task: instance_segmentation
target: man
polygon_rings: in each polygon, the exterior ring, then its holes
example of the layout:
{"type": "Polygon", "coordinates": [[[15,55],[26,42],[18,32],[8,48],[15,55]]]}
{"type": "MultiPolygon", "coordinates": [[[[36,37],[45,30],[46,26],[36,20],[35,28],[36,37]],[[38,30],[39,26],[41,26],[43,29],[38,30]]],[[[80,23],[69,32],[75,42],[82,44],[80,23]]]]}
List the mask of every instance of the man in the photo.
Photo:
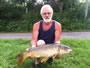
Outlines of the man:
{"type": "MultiPolygon", "coordinates": [[[[42,7],[40,13],[43,19],[43,20],[38,22],[34,24],[33,28],[33,32],[31,44],[32,49],[33,47],[37,47],[38,46],[37,43],[38,40],[44,40],[45,44],[56,43],[60,43],[61,27],[61,24],[59,22],[52,20],[53,12],[53,10],[51,6],[47,4],[43,6],[42,7]]],[[[35,64],[35,68],[38,68],[39,60],[37,57],[35,64]]],[[[52,57],[47,61],[50,63],[53,61],[52,57]]]]}

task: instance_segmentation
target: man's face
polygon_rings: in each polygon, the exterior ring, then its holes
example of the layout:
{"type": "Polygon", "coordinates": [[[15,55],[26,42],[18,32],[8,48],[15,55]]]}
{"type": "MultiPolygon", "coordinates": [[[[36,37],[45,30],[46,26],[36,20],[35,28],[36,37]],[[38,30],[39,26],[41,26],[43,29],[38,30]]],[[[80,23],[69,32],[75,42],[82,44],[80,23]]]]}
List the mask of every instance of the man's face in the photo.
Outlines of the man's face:
{"type": "Polygon", "coordinates": [[[44,8],[42,13],[42,17],[45,22],[48,23],[52,20],[52,14],[51,10],[47,9],[49,8],[44,8]]]}

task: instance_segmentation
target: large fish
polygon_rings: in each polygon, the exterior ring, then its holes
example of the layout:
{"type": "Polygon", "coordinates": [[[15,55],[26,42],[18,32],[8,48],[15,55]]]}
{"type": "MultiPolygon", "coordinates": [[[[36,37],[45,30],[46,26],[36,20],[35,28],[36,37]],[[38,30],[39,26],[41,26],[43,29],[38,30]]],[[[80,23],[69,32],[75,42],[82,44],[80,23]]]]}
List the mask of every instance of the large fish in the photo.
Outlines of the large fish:
{"type": "Polygon", "coordinates": [[[30,56],[32,56],[36,58],[38,58],[42,57],[44,58],[40,61],[46,63],[49,58],[52,57],[53,57],[59,54],[59,55],[63,55],[65,53],[71,53],[72,51],[73,50],[69,47],[65,45],[61,44],[45,44],[47,45],[36,47],[29,50],[31,51],[26,51],[17,55],[16,58],[19,59],[18,66],[17,64],[18,68],[20,67],[20,66],[24,61],[24,60],[30,56]]]}

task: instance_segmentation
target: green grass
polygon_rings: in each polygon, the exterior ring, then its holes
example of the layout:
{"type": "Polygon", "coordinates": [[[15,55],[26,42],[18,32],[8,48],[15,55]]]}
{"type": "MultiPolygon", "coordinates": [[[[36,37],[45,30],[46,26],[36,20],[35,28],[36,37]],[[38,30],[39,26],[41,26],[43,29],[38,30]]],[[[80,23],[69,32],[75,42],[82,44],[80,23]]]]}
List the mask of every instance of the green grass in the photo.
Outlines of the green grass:
{"type": "MultiPolygon", "coordinates": [[[[72,48],[72,54],[65,54],[65,55],[60,58],[62,59],[54,59],[52,66],[51,64],[50,66],[47,62],[46,64],[40,63],[40,68],[90,68],[90,39],[65,39],[61,40],[61,43],[66,45],[72,48]]],[[[15,59],[15,56],[20,53],[26,50],[26,48],[29,48],[30,46],[30,40],[19,39],[11,40],[2,40],[1,38],[0,43],[0,68],[17,68],[17,64],[18,60],[15,59]]],[[[33,68],[34,66],[35,59],[31,59],[27,58],[21,66],[20,68],[33,68]]]]}

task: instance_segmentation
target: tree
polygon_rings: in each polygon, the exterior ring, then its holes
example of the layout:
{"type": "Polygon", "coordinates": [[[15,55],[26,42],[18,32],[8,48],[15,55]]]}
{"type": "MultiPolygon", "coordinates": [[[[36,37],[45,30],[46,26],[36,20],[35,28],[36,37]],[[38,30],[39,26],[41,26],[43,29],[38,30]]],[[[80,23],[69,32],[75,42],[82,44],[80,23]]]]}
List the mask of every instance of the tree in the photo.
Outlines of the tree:
{"type": "Polygon", "coordinates": [[[86,0],[86,4],[85,13],[85,20],[87,18],[88,12],[88,0],[86,0]]]}

